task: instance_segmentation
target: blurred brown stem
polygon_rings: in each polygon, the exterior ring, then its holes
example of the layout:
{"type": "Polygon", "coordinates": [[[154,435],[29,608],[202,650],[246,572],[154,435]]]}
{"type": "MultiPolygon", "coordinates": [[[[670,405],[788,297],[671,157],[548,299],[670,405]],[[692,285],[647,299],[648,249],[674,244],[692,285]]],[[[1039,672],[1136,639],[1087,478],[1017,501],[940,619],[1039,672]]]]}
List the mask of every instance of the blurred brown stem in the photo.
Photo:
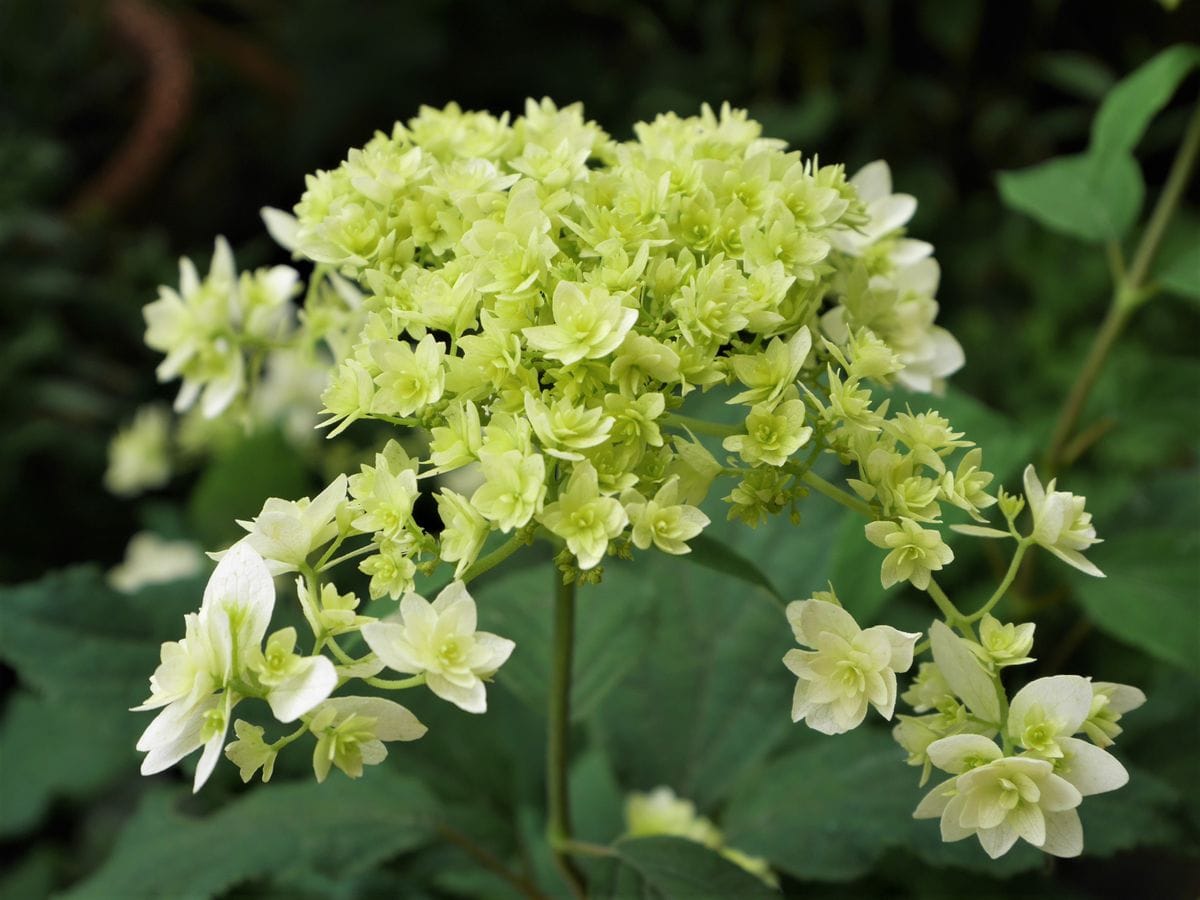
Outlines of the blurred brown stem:
{"type": "Polygon", "coordinates": [[[182,33],[172,16],[157,5],[141,0],[110,0],[106,8],[112,26],[120,38],[131,46],[141,58],[145,68],[143,97],[138,116],[122,144],[98,172],[83,187],[69,206],[68,215],[76,217],[98,211],[111,211],[125,204],[150,182],[172,148],[190,109],[193,85],[192,67],[182,33]]]}

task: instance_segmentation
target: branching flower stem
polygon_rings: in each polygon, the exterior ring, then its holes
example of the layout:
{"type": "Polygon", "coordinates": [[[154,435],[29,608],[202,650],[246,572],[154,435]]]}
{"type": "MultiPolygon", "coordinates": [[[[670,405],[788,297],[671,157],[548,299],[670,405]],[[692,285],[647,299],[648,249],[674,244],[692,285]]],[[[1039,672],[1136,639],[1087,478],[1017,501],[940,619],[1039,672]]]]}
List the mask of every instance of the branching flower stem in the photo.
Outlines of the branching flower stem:
{"type": "MultiPolygon", "coordinates": [[[[1153,296],[1157,289],[1146,282],[1167,228],[1186,189],[1200,152],[1200,105],[1196,106],[1188,123],[1183,139],[1156,205],[1148,221],[1127,271],[1115,281],[1112,299],[1107,313],[1057,418],[1050,442],[1046,451],[1043,468],[1052,476],[1062,465],[1065,449],[1071,440],[1087,400],[1113,347],[1135,310],[1153,296]]],[[[1119,273],[1121,267],[1113,266],[1114,272],[1119,273]]]]}

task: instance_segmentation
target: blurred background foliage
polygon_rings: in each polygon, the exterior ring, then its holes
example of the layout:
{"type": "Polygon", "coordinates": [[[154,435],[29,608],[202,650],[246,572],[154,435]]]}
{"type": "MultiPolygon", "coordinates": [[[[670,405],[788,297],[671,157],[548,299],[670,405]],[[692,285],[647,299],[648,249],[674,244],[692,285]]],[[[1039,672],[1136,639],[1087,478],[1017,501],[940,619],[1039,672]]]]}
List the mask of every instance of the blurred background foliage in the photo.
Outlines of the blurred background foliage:
{"type": "MultiPolygon", "coordinates": [[[[1003,207],[995,175],[1085,147],[1094,108],[1117,79],[1181,36],[1200,35],[1200,5],[1050,0],[987,4],[981,0],[707,0],[466,3],[233,0],[202,2],[3,0],[0,4],[0,483],[0,581],[11,586],[70,570],[0,594],[4,705],[0,736],[0,896],[30,898],[75,886],[81,896],[365,896],[506,897],[515,887],[471,860],[517,860],[524,878],[556,891],[541,845],[541,717],[549,615],[549,576],[520,568],[482,586],[481,614],[524,649],[505,671],[492,714],[477,720],[417,698],[430,738],[393,752],[395,765],[355,783],[305,784],[303,758],[279,767],[298,782],[244,793],[229,765],[181,819],[182,783],[138,779],[132,744],[142,723],[121,710],[140,700],[161,640],[175,638],[199,584],[116,594],[101,579],[139,527],[212,541],[214,518],[254,513],[267,491],[308,492],[320,473],[281,458],[281,443],[261,435],[134,504],[101,489],[108,439],[142,402],[174,394],[155,383],[139,312],[160,283],[174,283],[179,254],[206,259],[215,233],[228,235],[243,268],[283,261],[256,216],[260,206],[291,207],[305,176],[425,104],[519,111],[526,96],[576,101],[617,138],[639,119],[728,100],[806,153],[857,167],[883,156],[898,187],[921,201],[910,232],[935,244],[942,267],[942,320],[962,341],[969,361],[941,408],[979,444],[1011,488],[1024,461],[1038,458],[1112,291],[1103,253],[1003,207]]],[[[1082,419],[1096,434],[1061,480],[1087,497],[1105,544],[1093,556],[1111,578],[1087,583],[1036,557],[1004,615],[1038,622],[1039,675],[1067,671],[1144,685],[1150,698],[1117,748],[1134,775],[1129,788],[1084,804],[1088,856],[1064,862],[1018,852],[991,864],[974,844],[941,845],[932,824],[910,822],[917,776],[881,728],[828,742],[786,722],[789,677],[778,661],[789,641],[776,612],[743,584],[662,559],[635,574],[617,565],[582,609],[574,815],[581,837],[605,842],[619,834],[621,794],[668,783],[726,828],[731,845],[772,858],[789,894],[826,897],[1047,896],[1054,897],[1196,896],[1200,814],[1196,753],[1200,707],[1200,412],[1200,303],[1195,291],[1173,290],[1141,308],[1108,363],[1082,419]]],[[[923,630],[930,612],[900,591],[883,596],[860,524],[816,498],[798,531],[782,521],[753,532],[722,524],[717,535],[762,566],[785,595],[805,596],[831,578],[855,614],[923,630]]],[[[1162,183],[1198,87],[1192,74],[1137,149],[1152,197],[1162,183]]],[[[948,587],[967,598],[988,593],[1000,561],[960,546],[948,587]]],[[[619,895],[678,891],[633,860],[592,874],[619,895]]],[[[1186,250],[1196,234],[1195,189],[1163,252],[1186,250]]]]}

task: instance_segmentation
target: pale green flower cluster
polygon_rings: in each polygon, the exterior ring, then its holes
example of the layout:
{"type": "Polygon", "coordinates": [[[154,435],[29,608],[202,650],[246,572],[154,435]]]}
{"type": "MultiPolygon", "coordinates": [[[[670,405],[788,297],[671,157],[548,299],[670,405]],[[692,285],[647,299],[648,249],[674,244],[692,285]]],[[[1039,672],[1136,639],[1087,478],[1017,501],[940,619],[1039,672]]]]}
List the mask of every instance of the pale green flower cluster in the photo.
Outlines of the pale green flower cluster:
{"type": "Polygon", "coordinates": [[[1121,714],[1142,705],[1146,697],[1138,690],[1127,685],[1097,684],[1076,675],[1049,676],[1029,682],[1008,701],[1000,684],[988,671],[987,656],[997,668],[1029,647],[1030,638],[993,628],[987,654],[938,621],[931,632],[934,662],[923,664],[919,684],[903,696],[923,716],[902,717],[893,734],[909,753],[909,764],[924,766],[923,784],[933,766],[952,776],[934,787],[915,810],[915,818],[940,817],[943,840],[956,841],[975,835],[991,858],[1005,854],[1019,838],[1054,856],[1071,857],[1082,853],[1083,835],[1077,811],[1084,797],[1121,788],[1129,779],[1125,768],[1103,748],[1110,745],[1121,714]]]}
{"type": "MultiPolygon", "coordinates": [[[[939,270],[929,245],[905,235],[916,200],[893,192],[887,164],[875,161],[848,180],[842,168],[788,151],[739,110],[703,108],[697,117],[660,116],[616,142],[582,112],[541,100],[513,120],[447,105],[377,135],[336,168],[311,175],[293,214],[264,209],[266,228],[298,260],[314,264],[307,290],[287,265],[237,275],[229,247],[220,238],[206,279],[184,259],[180,285],[146,307],[147,343],[164,354],[159,379],[180,378],[178,445],[201,448],[233,420],[277,423],[300,444],[319,418],[331,437],[367,420],[402,428],[310,499],[270,498],[221,560],[184,640],[166,645],[145,709],[163,708],[141,739],[145,772],[160,771],[203,746],[198,787],[223,749],[244,777],[270,778],[279,751],[310,736],[318,781],[336,767],[352,778],[386,757],[386,742],[416,740],[426,729],[404,706],[375,696],[332,695],[354,680],[381,692],[423,687],[470,714],[487,710],[486,686],[515,649],[512,640],[481,630],[467,583],[539,537],[553,545],[564,580],[600,580],[604,558],[651,550],[686,555],[711,521],[701,508],[719,478],[731,478],[727,515],[753,526],[819,492],[866,516],[865,537],[882,551],[881,585],[909,584],[928,593],[942,615],[925,640],[883,624],[862,628],[829,591],[785,607],[797,644],[783,662],[797,678],[791,717],[829,735],[857,728],[872,710],[890,720],[900,695],[917,714],[900,716],[893,733],[926,780],[935,766],[951,775],[922,802],[917,816],[940,815],[946,840],[977,835],[989,855],[1003,854],[1019,837],[1057,856],[1081,851],[1080,798],[1124,784],[1125,769],[1103,750],[1120,733],[1119,718],[1143,700],[1137,689],[1065,675],[1035,680],[1009,699],[1000,674],[1032,661],[1033,626],[993,618],[1029,547],[1041,546],[1081,571],[1102,574],[1082,553],[1099,540],[1083,501],[1026,471],[1024,497],[993,493],[981,450],[934,409],[891,410],[890,386],[935,393],[964,360],[958,342],[936,323],[939,270]],[[973,537],[1014,539],[1014,561],[996,593],[974,614],[961,613],[935,579],[955,556],[941,534],[948,513],[974,521],[949,527],[973,537]],[[294,628],[266,635],[274,598],[273,576],[296,572],[297,600],[314,639],[311,655],[299,655],[294,628]],[[400,601],[392,616],[368,616],[328,573],[351,561],[369,578],[368,595],[400,601]],[[236,740],[224,746],[234,705],[255,697],[298,729],[269,743],[261,726],[233,721],[236,740]],[[822,453],[848,465],[847,492],[812,471],[822,453]],[[422,526],[413,516],[423,490],[432,493],[440,523],[422,526]],[[695,416],[710,391],[726,402],[725,422],[695,416]],[[928,647],[933,655],[903,694],[897,680],[928,647]],[[420,575],[447,583],[431,603],[413,591],[420,575]],[[989,507],[999,508],[1007,530],[985,524],[989,507]],[[1015,522],[1027,505],[1033,526],[1023,534],[1015,522]],[[723,459],[703,439],[719,439],[723,459]]],[[[665,788],[628,801],[630,834],[670,833],[700,841],[773,884],[767,865],[724,845],[718,828],[665,788]]],[[[163,416],[144,416],[115,442],[110,487],[129,493],[167,478],[163,416]]]]}

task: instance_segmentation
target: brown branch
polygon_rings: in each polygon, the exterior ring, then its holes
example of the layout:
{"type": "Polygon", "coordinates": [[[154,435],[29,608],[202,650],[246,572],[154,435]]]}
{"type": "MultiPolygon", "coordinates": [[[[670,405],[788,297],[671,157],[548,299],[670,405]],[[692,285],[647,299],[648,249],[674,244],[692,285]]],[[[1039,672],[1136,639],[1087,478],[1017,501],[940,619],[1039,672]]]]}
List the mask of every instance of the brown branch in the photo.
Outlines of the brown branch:
{"type": "Polygon", "coordinates": [[[111,0],[107,5],[108,18],[117,35],[140,56],[146,71],[142,101],[138,116],[122,144],[97,173],[82,188],[68,210],[68,215],[75,217],[98,211],[111,211],[121,207],[149,185],[174,145],[191,105],[193,79],[191,62],[181,30],[169,14],[146,0],[111,0]]]}

